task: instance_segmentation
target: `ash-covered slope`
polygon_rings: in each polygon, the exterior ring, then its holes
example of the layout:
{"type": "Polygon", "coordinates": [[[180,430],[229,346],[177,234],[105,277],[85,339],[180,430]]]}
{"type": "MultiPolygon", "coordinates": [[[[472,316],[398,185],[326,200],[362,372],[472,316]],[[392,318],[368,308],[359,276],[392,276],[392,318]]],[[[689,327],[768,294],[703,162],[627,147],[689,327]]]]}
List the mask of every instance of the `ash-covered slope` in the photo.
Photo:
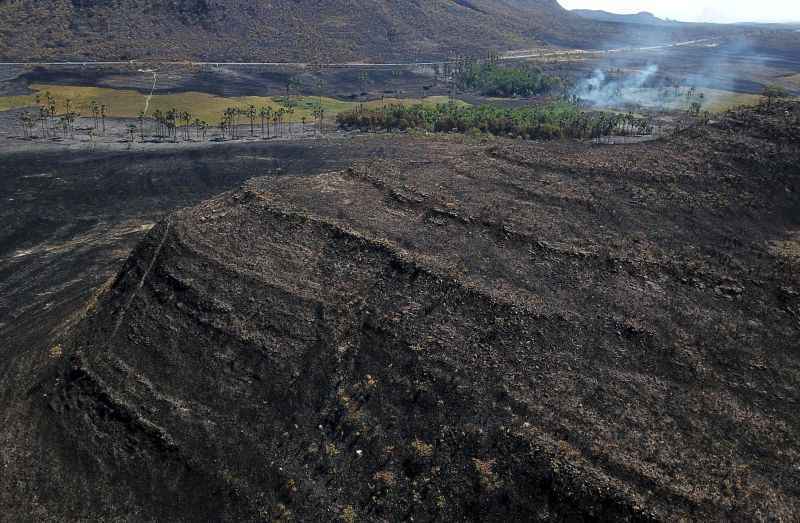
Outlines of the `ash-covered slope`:
{"type": "Polygon", "coordinates": [[[197,521],[211,519],[383,520],[654,520],[739,518],[797,520],[800,495],[800,354],[799,197],[797,127],[786,127],[786,114],[800,116],[797,104],[728,118],[715,127],[667,142],[618,148],[594,148],[577,144],[507,144],[486,149],[452,144],[438,145],[439,160],[361,163],[348,170],[314,176],[257,178],[242,188],[176,214],[154,229],[63,347],[65,360],[32,394],[38,403],[43,465],[37,503],[51,515],[197,521]]]}
{"type": "Polygon", "coordinates": [[[388,61],[461,55],[484,55],[487,50],[499,51],[540,46],[545,42],[582,47],[592,47],[623,41],[668,41],[679,33],[655,33],[585,20],[566,11],[554,0],[327,0],[323,2],[312,0],[174,0],[170,1],[142,0],[23,0],[0,3],[0,57],[17,60],[66,59],[87,60],[110,59],[116,60],[183,59],[322,62],[350,60],[388,61]]]}

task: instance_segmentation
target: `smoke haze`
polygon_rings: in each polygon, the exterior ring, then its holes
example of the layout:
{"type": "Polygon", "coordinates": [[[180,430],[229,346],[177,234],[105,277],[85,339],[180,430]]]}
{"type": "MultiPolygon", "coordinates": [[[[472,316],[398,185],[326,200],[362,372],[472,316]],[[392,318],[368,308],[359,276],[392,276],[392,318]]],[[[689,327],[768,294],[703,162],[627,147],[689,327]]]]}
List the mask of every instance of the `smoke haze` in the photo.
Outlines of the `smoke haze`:
{"type": "Polygon", "coordinates": [[[744,22],[800,22],[800,3],[795,0],[763,0],[759,3],[748,0],[672,0],[668,3],[661,0],[559,0],[562,6],[568,9],[590,9],[603,10],[618,13],[637,13],[643,11],[648,11],[662,18],[691,22],[714,22],[721,23],[744,22]]]}

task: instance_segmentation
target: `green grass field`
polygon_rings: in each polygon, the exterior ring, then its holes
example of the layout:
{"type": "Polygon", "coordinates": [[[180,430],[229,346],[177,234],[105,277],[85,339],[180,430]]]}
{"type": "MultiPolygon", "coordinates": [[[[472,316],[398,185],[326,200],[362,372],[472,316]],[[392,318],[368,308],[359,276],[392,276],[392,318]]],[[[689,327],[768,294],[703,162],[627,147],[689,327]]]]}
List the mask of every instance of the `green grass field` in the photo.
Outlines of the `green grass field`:
{"type": "MultiPolygon", "coordinates": [[[[70,99],[73,108],[86,117],[90,114],[89,106],[92,100],[109,107],[108,115],[112,117],[136,118],[145,106],[147,96],[137,91],[106,88],[34,84],[30,88],[40,95],[49,92],[57,101],[57,112],[63,112],[65,100],[70,99]]],[[[218,124],[224,110],[229,107],[248,108],[251,104],[257,108],[266,107],[276,110],[286,106],[285,97],[235,97],[227,98],[199,92],[187,92],[175,94],[156,94],[151,99],[148,112],[149,117],[157,110],[165,112],[173,108],[191,113],[193,118],[198,118],[212,125],[218,124]]],[[[286,117],[286,121],[300,122],[304,117],[309,121],[313,120],[312,110],[320,103],[326,111],[326,117],[330,117],[358,106],[360,102],[343,101],[325,97],[292,97],[295,113],[286,117]]],[[[440,96],[421,99],[398,99],[388,98],[383,101],[363,102],[364,107],[379,107],[384,104],[397,104],[410,105],[421,103],[434,105],[447,102],[447,97],[440,96]]],[[[0,97],[0,111],[28,107],[35,107],[35,94],[30,95],[0,97]]]]}

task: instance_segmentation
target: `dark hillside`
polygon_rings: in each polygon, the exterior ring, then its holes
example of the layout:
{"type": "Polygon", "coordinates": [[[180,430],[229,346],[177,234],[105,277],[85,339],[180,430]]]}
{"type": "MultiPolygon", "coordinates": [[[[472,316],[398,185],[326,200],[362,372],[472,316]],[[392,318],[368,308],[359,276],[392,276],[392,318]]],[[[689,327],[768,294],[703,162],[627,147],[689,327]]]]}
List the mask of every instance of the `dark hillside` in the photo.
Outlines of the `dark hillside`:
{"type": "Polygon", "coordinates": [[[661,19],[648,12],[642,12],[634,14],[620,14],[599,10],[578,9],[571,12],[583,18],[599,21],[649,25],[664,26],[675,25],[677,23],[661,19]]]}
{"type": "Polygon", "coordinates": [[[271,61],[303,61],[382,60],[445,57],[455,54],[483,54],[488,50],[531,48],[547,43],[584,47],[599,47],[610,42],[666,40],[683,37],[680,31],[659,33],[650,28],[646,31],[582,19],[561,8],[555,0],[403,0],[330,0],[323,2],[311,0],[242,0],[234,2],[217,0],[130,1],[124,0],[20,0],[0,2],[0,57],[7,59],[185,59],[271,61]]]}
{"type": "Polygon", "coordinates": [[[717,124],[662,142],[612,148],[573,143],[542,144],[502,142],[489,148],[431,141],[406,160],[357,162],[352,168],[308,177],[273,176],[251,180],[243,188],[174,214],[151,231],[76,329],[61,344],[40,384],[29,391],[37,451],[6,456],[5,469],[26,474],[24,482],[4,483],[0,498],[36,507],[49,517],[161,520],[361,520],[634,521],[798,519],[800,503],[800,353],[800,194],[798,132],[799,104],[729,114],[717,124]]]}

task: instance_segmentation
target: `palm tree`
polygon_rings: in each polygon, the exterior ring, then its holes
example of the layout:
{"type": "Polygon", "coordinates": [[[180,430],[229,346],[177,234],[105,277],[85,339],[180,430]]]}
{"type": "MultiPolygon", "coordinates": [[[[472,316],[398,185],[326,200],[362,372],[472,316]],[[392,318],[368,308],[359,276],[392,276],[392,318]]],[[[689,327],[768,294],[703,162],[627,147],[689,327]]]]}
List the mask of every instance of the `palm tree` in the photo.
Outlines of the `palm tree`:
{"type": "Polygon", "coordinates": [[[323,122],[325,110],[320,104],[314,108],[312,115],[313,114],[317,122],[319,135],[323,133],[323,122]]]}
{"type": "Polygon", "coordinates": [[[255,121],[257,117],[258,113],[256,108],[254,105],[250,105],[246,111],[247,116],[250,121],[250,136],[253,137],[255,133],[255,121]]]}
{"type": "Polygon", "coordinates": [[[178,114],[176,109],[172,108],[167,112],[166,117],[167,122],[166,122],[168,134],[173,140],[173,142],[177,142],[177,122],[178,114]]]}
{"type": "Polygon", "coordinates": [[[103,104],[100,108],[100,112],[102,121],[102,131],[105,136],[106,130],[105,119],[109,108],[108,106],[103,104]]]}
{"type": "Polygon", "coordinates": [[[259,110],[258,115],[260,117],[261,125],[261,134],[262,138],[264,137],[265,129],[265,120],[267,117],[267,111],[266,107],[262,106],[259,110]]]}
{"type": "Polygon", "coordinates": [[[164,134],[163,132],[164,122],[164,115],[160,109],[156,109],[153,114],[154,119],[156,120],[157,128],[156,134],[159,138],[163,138],[164,134]]]}
{"type": "Polygon", "coordinates": [[[277,137],[278,133],[278,124],[280,120],[281,116],[281,114],[280,113],[284,110],[282,109],[273,112],[273,128],[275,131],[274,135],[277,137]]]}
{"type": "Polygon", "coordinates": [[[93,125],[95,129],[99,129],[99,107],[98,103],[93,99],[90,103],[89,108],[92,115],[93,125]]]}
{"type": "Polygon", "coordinates": [[[48,91],[44,93],[47,100],[47,107],[49,116],[48,119],[53,121],[47,123],[50,128],[53,135],[55,135],[55,130],[56,100],[48,91]]]}
{"type": "Polygon", "coordinates": [[[140,111],[138,115],[139,129],[140,139],[143,143],[144,139],[144,123],[145,115],[143,111],[140,111]]]}
{"type": "Polygon", "coordinates": [[[46,123],[47,119],[47,115],[48,115],[46,107],[39,107],[39,119],[41,124],[42,130],[42,137],[45,138],[47,137],[46,123]]]}
{"type": "Polygon", "coordinates": [[[270,138],[270,122],[274,115],[274,111],[271,107],[267,107],[266,112],[266,120],[265,118],[266,124],[267,138],[270,138]]]}
{"type": "Polygon", "coordinates": [[[26,139],[30,137],[30,133],[32,117],[28,111],[23,111],[19,117],[20,123],[23,131],[23,135],[26,139]]]}
{"type": "Polygon", "coordinates": [[[181,115],[182,119],[184,123],[184,136],[186,141],[191,140],[191,129],[192,115],[188,111],[184,111],[181,115]]]}
{"type": "Polygon", "coordinates": [[[65,113],[62,119],[62,124],[65,138],[68,134],[69,130],[69,115],[71,112],[71,101],[68,97],[65,101],[65,113]]]}

